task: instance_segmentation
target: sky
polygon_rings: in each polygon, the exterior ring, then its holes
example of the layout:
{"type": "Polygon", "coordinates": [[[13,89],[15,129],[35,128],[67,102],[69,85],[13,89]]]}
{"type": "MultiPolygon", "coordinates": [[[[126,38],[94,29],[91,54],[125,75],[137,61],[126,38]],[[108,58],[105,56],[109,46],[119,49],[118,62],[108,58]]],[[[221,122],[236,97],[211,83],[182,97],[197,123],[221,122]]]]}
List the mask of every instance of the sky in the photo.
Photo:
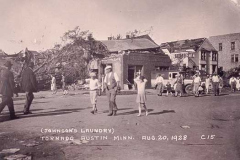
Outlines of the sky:
{"type": "Polygon", "coordinates": [[[155,42],[159,44],[169,41],[207,37],[215,35],[234,33],[240,32],[240,0],[10,0],[0,0],[0,48],[8,54],[13,54],[25,49],[26,47],[30,50],[42,51],[53,47],[57,43],[61,43],[61,37],[66,32],[73,29],[78,25],[83,31],[88,30],[92,33],[94,38],[98,40],[106,40],[108,36],[120,34],[125,37],[128,32],[136,29],[146,34],[149,33],[155,42]]]}

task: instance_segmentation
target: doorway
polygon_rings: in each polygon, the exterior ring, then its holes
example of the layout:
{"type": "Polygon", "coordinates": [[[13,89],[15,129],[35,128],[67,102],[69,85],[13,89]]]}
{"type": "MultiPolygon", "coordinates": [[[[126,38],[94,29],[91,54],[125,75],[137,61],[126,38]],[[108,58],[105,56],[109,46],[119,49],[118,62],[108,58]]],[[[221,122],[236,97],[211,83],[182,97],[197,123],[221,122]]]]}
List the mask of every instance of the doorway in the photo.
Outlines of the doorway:
{"type": "Polygon", "coordinates": [[[134,84],[134,79],[137,75],[138,73],[142,74],[142,72],[143,66],[139,65],[134,65],[136,66],[132,65],[129,65],[128,68],[128,78],[127,79],[129,84],[128,85],[129,89],[132,89],[134,84]]]}

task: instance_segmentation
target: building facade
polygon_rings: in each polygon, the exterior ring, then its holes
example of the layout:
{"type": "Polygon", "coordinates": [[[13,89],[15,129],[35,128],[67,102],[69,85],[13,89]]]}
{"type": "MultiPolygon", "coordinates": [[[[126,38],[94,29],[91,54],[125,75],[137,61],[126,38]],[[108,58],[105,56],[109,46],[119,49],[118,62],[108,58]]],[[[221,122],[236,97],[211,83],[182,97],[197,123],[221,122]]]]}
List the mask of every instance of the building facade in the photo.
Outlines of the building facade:
{"type": "Polygon", "coordinates": [[[100,76],[104,75],[104,69],[107,65],[111,65],[115,73],[120,77],[121,87],[132,86],[128,84],[134,84],[134,79],[139,72],[148,80],[146,88],[151,88],[151,72],[155,70],[165,70],[170,68],[171,62],[169,56],[165,55],[158,45],[147,35],[145,36],[116,40],[112,40],[100,41],[103,43],[110,53],[110,56],[104,57],[98,64],[98,72],[100,76]]]}
{"type": "Polygon", "coordinates": [[[212,74],[217,71],[218,67],[218,53],[217,51],[210,42],[207,38],[201,38],[197,39],[191,39],[176,41],[163,43],[161,44],[161,48],[165,53],[165,54],[169,55],[173,65],[176,65],[180,67],[186,67],[198,70],[202,70],[206,72],[208,74],[212,74]]]}
{"type": "Polygon", "coordinates": [[[239,60],[240,48],[240,33],[234,33],[232,34],[221,35],[215,36],[211,36],[209,39],[209,40],[212,44],[218,51],[219,55],[219,68],[220,68],[225,71],[227,71],[232,68],[238,67],[240,64],[239,60]]]}

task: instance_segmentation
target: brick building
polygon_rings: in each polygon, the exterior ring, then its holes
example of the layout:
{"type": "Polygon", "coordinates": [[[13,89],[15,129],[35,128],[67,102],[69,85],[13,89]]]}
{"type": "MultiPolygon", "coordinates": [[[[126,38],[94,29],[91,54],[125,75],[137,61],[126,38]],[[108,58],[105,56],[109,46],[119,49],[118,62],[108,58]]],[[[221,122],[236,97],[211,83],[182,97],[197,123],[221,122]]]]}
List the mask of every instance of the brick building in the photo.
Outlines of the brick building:
{"type": "Polygon", "coordinates": [[[209,39],[210,41],[213,45],[218,51],[219,55],[219,68],[220,68],[225,71],[226,71],[232,68],[237,67],[240,65],[239,59],[240,49],[240,33],[234,33],[232,34],[221,35],[215,36],[211,36],[209,39]]]}
{"type": "Polygon", "coordinates": [[[217,51],[209,41],[207,38],[200,38],[198,39],[190,39],[175,41],[163,43],[160,45],[162,50],[171,58],[173,65],[185,66],[186,67],[198,70],[203,70],[207,72],[205,73],[212,74],[217,71],[218,67],[218,53],[217,51]]]}
{"type": "Polygon", "coordinates": [[[110,56],[103,58],[98,64],[98,69],[99,75],[104,75],[104,69],[106,65],[110,65],[113,67],[113,71],[117,73],[119,77],[121,82],[121,86],[124,87],[129,83],[133,84],[133,80],[138,71],[147,78],[148,82],[146,87],[149,88],[151,87],[151,72],[157,69],[164,70],[169,69],[171,62],[169,56],[165,55],[160,48],[160,46],[155,43],[147,34],[143,36],[116,40],[105,40],[101,41],[103,45],[107,48],[110,53],[110,56]]]}

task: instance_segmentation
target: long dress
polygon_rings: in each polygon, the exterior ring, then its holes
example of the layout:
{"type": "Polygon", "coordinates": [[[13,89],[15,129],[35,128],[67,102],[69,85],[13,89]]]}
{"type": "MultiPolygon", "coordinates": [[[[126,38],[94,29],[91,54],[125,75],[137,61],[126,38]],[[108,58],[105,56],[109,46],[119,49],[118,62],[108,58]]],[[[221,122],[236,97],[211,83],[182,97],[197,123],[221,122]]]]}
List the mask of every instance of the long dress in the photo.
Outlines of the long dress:
{"type": "Polygon", "coordinates": [[[210,84],[210,78],[207,78],[205,82],[205,85],[207,93],[209,92],[210,84]]]}
{"type": "Polygon", "coordinates": [[[56,78],[54,77],[52,77],[51,84],[51,90],[54,91],[56,90],[56,78]]]}
{"type": "Polygon", "coordinates": [[[183,79],[180,77],[179,76],[176,80],[176,87],[175,92],[178,92],[183,93],[183,79]]]}
{"type": "Polygon", "coordinates": [[[139,78],[135,78],[137,79],[134,79],[134,81],[137,85],[138,89],[138,93],[137,95],[136,102],[139,103],[145,104],[147,99],[146,97],[145,88],[147,81],[145,78],[144,81],[139,80],[139,78]]]}

